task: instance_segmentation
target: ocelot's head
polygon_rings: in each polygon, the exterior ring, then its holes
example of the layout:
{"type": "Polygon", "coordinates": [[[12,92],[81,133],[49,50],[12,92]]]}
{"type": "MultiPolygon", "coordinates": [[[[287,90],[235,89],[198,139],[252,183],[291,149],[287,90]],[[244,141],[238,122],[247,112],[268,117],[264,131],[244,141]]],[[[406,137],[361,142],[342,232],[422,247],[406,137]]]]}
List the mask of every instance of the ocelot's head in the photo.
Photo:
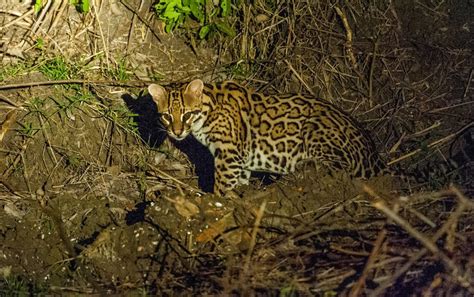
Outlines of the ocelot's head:
{"type": "Polygon", "coordinates": [[[155,84],[151,84],[148,88],[149,93],[152,97],[157,106],[162,122],[168,134],[174,139],[181,140],[190,134],[196,126],[201,118],[202,100],[204,84],[201,80],[196,79],[179,89],[171,90],[167,90],[162,86],[155,84]]]}

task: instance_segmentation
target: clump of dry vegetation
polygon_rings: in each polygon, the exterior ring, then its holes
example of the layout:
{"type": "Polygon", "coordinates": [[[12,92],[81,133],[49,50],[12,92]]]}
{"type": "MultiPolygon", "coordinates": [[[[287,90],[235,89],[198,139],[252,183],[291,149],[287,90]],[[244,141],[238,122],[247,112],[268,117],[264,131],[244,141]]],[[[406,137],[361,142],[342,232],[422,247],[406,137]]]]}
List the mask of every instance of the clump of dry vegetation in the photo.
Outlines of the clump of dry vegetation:
{"type": "Polygon", "coordinates": [[[152,1],[90,1],[89,11],[80,10],[66,1],[46,1],[39,11],[29,2],[7,1],[0,5],[1,68],[0,77],[0,293],[4,294],[93,293],[291,295],[474,295],[473,173],[474,156],[472,28],[472,8],[467,1],[321,1],[285,0],[227,1],[234,6],[225,21],[237,35],[217,31],[200,40],[200,23],[190,17],[173,33],[164,33],[165,25],[156,17],[152,1]],[[240,198],[222,198],[203,193],[212,182],[212,160],[207,151],[191,139],[171,145],[159,124],[155,108],[143,88],[153,81],[168,82],[202,78],[209,81],[236,79],[267,93],[302,92],[315,94],[343,107],[367,126],[389,164],[424,178],[400,186],[389,176],[367,181],[353,181],[343,174],[330,176],[306,163],[296,174],[279,178],[268,184],[257,178],[251,186],[239,188],[240,198]]]}

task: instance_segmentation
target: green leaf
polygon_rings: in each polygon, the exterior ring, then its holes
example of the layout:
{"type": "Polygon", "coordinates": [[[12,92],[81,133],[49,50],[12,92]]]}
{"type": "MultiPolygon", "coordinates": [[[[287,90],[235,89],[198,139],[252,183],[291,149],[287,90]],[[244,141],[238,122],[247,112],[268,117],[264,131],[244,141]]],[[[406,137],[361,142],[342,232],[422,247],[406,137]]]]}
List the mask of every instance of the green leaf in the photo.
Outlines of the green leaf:
{"type": "Polygon", "coordinates": [[[44,43],[44,42],[43,38],[39,37],[36,41],[36,48],[41,49],[43,49],[44,43]]]}
{"type": "Polygon", "coordinates": [[[216,23],[215,21],[216,28],[221,32],[227,35],[232,38],[233,37],[235,37],[236,33],[234,29],[228,24],[225,22],[217,21],[216,23]]]}
{"type": "Polygon", "coordinates": [[[82,0],[80,4],[81,10],[84,14],[85,13],[89,12],[90,8],[90,1],[88,0],[82,0]]]}
{"type": "MultiPolygon", "coordinates": [[[[90,1],[88,0],[76,0],[78,1],[74,1],[75,3],[76,10],[81,13],[88,13],[90,10],[90,1]]],[[[71,3],[73,3],[74,2],[72,0],[71,3]]]]}
{"type": "Polygon", "coordinates": [[[231,10],[231,0],[221,0],[220,5],[220,6],[222,10],[222,15],[223,17],[228,16],[231,10]]]}
{"type": "Polygon", "coordinates": [[[201,27],[201,28],[199,32],[199,38],[201,39],[205,39],[209,32],[210,32],[211,26],[209,25],[208,25],[201,27]]]}
{"type": "Polygon", "coordinates": [[[165,27],[165,32],[167,33],[171,32],[171,31],[173,28],[175,24],[174,22],[173,22],[168,23],[167,21],[167,25],[165,27]]]}
{"type": "Polygon", "coordinates": [[[203,9],[202,5],[200,5],[199,1],[190,1],[189,7],[193,16],[202,24],[204,23],[204,16],[203,9]]]}
{"type": "Polygon", "coordinates": [[[166,7],[168,5],[168,1],[166,0],[161,0],[160,2],[154,5],[154,8],[157,13],[161,13],[166,7]]]}
{"type": "Polygon", "coordinates": [[[181,14],[180,13],[176,11],[175,6],[176,8],[177,3],[169,3],[169,5],[168,5],[160,16],[164,18],[166,20],[173,21],[177,21],[177,20],[181,14]]]}
{"type": "Polygon", "coordinates": [[[34,4],[34,14],[38,14],[39,12],[40,10],[41,12],[42,6],[42,0],[36,0],[34,4]]]}

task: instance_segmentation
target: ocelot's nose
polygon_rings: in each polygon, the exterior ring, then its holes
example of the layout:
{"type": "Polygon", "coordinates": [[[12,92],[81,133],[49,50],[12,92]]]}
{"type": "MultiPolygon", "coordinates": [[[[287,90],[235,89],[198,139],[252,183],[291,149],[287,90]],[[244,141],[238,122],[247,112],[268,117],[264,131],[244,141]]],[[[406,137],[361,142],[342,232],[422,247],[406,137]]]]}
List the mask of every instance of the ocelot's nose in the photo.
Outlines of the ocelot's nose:
{"type": "Polygon", "coordinates": [[[173,128],[173,133],[178,137],[182,135],[183,134],[183,130],[182,128],[178,129],[173,128]]]}
{"type": "Polygon", "coordinates": [[[184,133],[184,128],[182,124],[180,123],[173,123],[172,127],[172,131],[176,138],[182,138],[184,133]]]}

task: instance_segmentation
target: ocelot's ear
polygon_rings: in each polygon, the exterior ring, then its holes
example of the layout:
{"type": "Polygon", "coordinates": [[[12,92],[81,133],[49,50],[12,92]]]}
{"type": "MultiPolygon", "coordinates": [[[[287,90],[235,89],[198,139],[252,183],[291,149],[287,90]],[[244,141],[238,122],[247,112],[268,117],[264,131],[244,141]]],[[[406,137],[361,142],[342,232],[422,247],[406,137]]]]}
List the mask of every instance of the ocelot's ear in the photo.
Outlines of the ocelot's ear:
{"type": "Polygon", "coordinates": [[[148,91],[156,105],[157,105],[158,109],[159,112],[163,112],[166,108],[167,98],[167,91],[161,86],[156,84],[152,84],[148,87],[148,91]]]}
{"type": "Polygon", "coordinates": [[[204,85],[203,81],[199,79],[198,79],[191,81],[187,86],[184,93],[183,92],[185,103],[185,104],[191,107],[200,107],[202,103],[202,100],[204,85]]]}

